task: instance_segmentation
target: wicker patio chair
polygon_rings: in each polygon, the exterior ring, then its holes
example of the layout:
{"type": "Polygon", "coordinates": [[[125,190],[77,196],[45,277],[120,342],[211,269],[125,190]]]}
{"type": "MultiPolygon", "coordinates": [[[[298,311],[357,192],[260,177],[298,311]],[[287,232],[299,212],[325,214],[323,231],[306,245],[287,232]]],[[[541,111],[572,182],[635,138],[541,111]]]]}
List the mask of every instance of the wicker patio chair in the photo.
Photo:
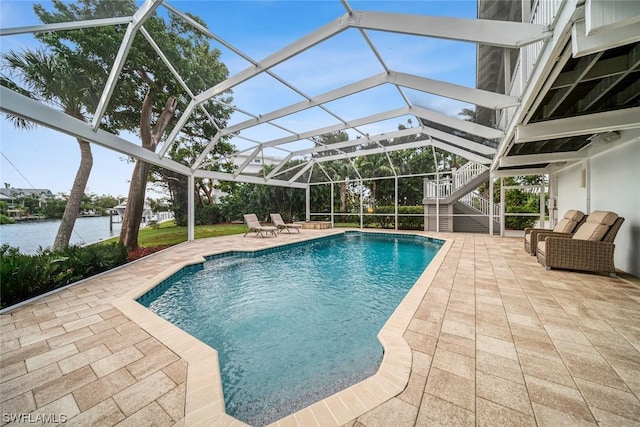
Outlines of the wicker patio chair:
{"type": "Polygon", "coordinates": [[[537,259],[546,269],[557,268],[583,271],[608,273],[612,277],[616,277],[614,261],[614,254],[615,246],[613,242],[620,227],[625,219],[612,212],[604,211],[594,211],[572,236],[564,235],[544,235],[544,239],[539,241],[537,245],[537,259]]]}
{"type": "Polygon", "coordinates": [[[537,244],[539,240],[539,234],[544,233],[550,235],[557,233],[573,236],[573,234],[586,219],[585,215],[582,211],[576,210],[568,210],[553,229],[533,228],[525,228],[524,245],[525,251],[529,253],[532,257],[536,255],[537,244]]]}

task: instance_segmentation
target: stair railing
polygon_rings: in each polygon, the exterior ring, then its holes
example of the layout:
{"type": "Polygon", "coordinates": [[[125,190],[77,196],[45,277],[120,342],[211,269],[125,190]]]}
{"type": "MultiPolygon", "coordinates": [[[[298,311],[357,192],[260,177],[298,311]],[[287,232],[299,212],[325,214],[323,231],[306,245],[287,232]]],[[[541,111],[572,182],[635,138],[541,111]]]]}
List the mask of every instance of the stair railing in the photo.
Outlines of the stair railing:
{"type": "Polygon", "coordinates": [[[469,162],[457,169],[452,172],[453,186],[454,191],[466,185],[475,178],[483,173],[489,169],[485,166],[477,163],[469,162]]]}
{"type": "Polygon", "coordinates": [[[451,177],[437,180],[431,180],[425,179],[424,184],[424,197],[428,199],[434,199],[438,198],[443,199],[448,197],[455,191],[465,186],[475,178],[489,169],[486,166],[472,162],[469,162],[457,169],[454,169],[451,173],[451,177]]]}
{"type": "MultiPolygon", "coordinates": [[[[490,209],[490,201],[482,196],[476,192],[471,192],[462,197],[459,201],[464,204],[484,215],[489,215],[490,209]]],[[[494,221],[496,221],[500,214],[500,203],[493,203],[493,213],[494,221]]]]}
{"type": "Polygon", "coordinates": [[[437,181],[433,180],[424,180],[424,190],[425,198],[434,199],[438,198],[442,199],[448,197],[452,192],[452,179],[441,179],[437,181]]]}

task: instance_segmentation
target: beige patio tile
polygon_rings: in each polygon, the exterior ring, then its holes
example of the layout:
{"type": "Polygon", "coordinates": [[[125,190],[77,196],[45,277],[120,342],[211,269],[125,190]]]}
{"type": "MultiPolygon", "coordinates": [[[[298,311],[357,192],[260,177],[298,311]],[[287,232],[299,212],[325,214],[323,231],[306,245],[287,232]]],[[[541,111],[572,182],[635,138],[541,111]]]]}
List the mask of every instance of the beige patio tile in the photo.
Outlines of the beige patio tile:
{"type": "Polygon", "coordinates": [[[2,383],[2,393],[0,396],[1,401],[7,400],[24,393],[33,390],[39,385],[55,379],[61,377],[62,373],[56,364],[52,364],[2,383]]]}
{"type": "Polygon", "coordinates": [[[582,418],[578,418],[568,413],[536,403],[532,403],[534,412],[539,425],[544,426],[559,426],[574,427],[591,426],[595,427],[597,424],[586,420],[582,418]]]}
{"type": "Polygon", "coordinates": [[[559,384],[575,388],[575,383],[570,373],[567,369],[562,359],[559,357],[555,359],[551,358],[541,358],[527,354],[521,352],[520,357],[520,362],[524,373],[528,375],[559,384]]]}
{"type": "Polygon", "coordinates": [[[485,426],[489,427],[498,426],[537,426],[533,415],[527,415],[520,412],[479,397],[476,402],[477,426],[485,426]]]}
{"type": "Polygon", "coordinates": [[[554,383],[526,375],[525,378],[527,389],[532,403],[537,404],[563,412],[567,413],[574,418],[585,420],[591,422],[595,422],[587,405],[578,389],[554,383]]]}
{"type": "Polygon", "coordinates": [[[427,379],[427,383],[424,392],[452,403],[463,408],[471,411],[475,411],[475,382],[436,368],[432,368],[427,379]]]}
{"type": "Polygon", "coordinates": [[[418,408],[405,402],[397,397],[386,402],[358,418],[357,420],[368,427],[386,427],[392,425],[414,425],[418,412],[418,408]]]}
{"type": "Polygon", "coordinates": [[[431,336],[437,337],[440,331],[440,323],[427,320],[419,318],[415,315],[408,327],[408,331],[412,331],[423,334],[431,336]]]}
{"type": "MultiPolygon", "coordinates": [[[[445,371],[470,380],[475,380],[475,358],[466,357],[466,356],[443,349],[437,348],[435,353],[432,364],[435,368],[445,371]]],[[[416,373],[420,374],[422,373],[418,372],[416,373]]],[[[426,376],[428,373],[426,374],[422,374],[426,376]]]]}
{"type": "Polygon", "coordinates": [[[619,416],[603,410],[593,407],[591,409],[597,421],[599,426],[608,427],[637,427],[639,421],[619,416]]]}
{"type": "Polygon", "coordinates": [[[177,384],[180,384],[186,381],[187,375],[187,362],[183,359],[181,359],[163,368],[162,371],[173,381],[177,384]]]}
{"type": "Polygon", "coordinates": [[[91,367],[98,377],[102,377],[123,367],[143,357],[142,353],[134,347],[127,347],[127,348],[90,364],[91,367]]]}
{"type": "Polygon", "coordinates": [[[137,382],[131,386],[115,395],[114,399],[125,415],[129,416],[164,394],[177,385],[172,381],[162,372],[158,372],[137,382]]]}
{"type": "Polygon", "coordinates": [[[76,390],[73,394],[80,409],[84,411],[109,398],[135,383],[136,381],[126,369],[122,368],[84,386],[76,390]]]}
{"type": "Polygon", "coordinates": [[[514,382],[495,376],[486,374],[482,372],[478,372],[476,377],[477,387],[477,396],[484,399],[502,406],[512,409],[528,416],[533,415],[526,387],[522,384],[514,382]]]}
{"type": "Polygon", "coordinates": [[[73,417],[79,414],[80,411],[76,404],[76,403],[71,394],[66,394],[58,399],[49,403],[46,405],[39,408],[32,412],[32,414],[41,414],[45,417],[52,417],[60,422],[64,423],[65,420],[73,417]],[[61,417],[64,416],[64,419],[61,417]]]}
{"type": "Polygon", "coordinates": [[[14,338],[14,339],[5,340],[0,343],[0,352],[4,353],[15,350],[19,349],[20,347],[19,339],[18,338],[14,338]]]}
{"type": "Polygon", "coordinates": [[[165,367],[178,360],[179,358],[176,354],[163,347],[163,348],[151,353],[128,365],[127,368],[132,375],[138,380],[139,380],[165,367]]]}
{"type": "MultiPolygon", "coordinates": [[[[33,388],[34,395],[37,406],[39,407],[68,394],[98,379],[90,367],[86,366],[61,377],[48,381],[44,381],[39,385],[33,388]]],[[[58,365],[49,365],[53,367],[58,365]]]]}
{"type": "Polygon", "coordinates": [[[40,327],[36,324],[37,325],[33,325],[18,329],[11,330],[5,332],[0,335],[0,344],[10,340],[17,339],[33,334],[37,334],[41,332],[40,327]]]}
{"type": "Polygon", "coordinates": [[[168,414],[155,402],[151,402],[151,403],[125,419],[115,426],[122,427],[156,426],[158,427],[169,426],[174,425],[174,422],[168,414]]]}
{"type": "Polygon", "coordinates": [[[407,386],[402,393],[397,396],[400,399],[414,406],[419,407],[422,399],[426,383],[427,377],[419,375],[412,371],[407,386]]]}
{"type": "Polygon", "coordinates": [[[504,326],[500,326],[490,323],[486,323],[480,320],[477,320],[476,325],[476,330],[477,334],[482,335],[488,336],[499,339],[507,341],[511,341],[512,337],[511,331],[507,324],[504,326]]]}
{"type": "Polygon", "coordinates": [[[446,400],[440,399],[429,394],[425,394],[416,421],[416,426],[444,426],[471,427],[475,426],[475,415],[473,411],[462,408],[446,400]]]}
{"type": "Polygon", "coordinates": [[[559,340],[566,341],[584,345],[589,346],[592,345],[585,335],[576,326],[570,325],[565,325],[561,326],[555,325],[551,325],[545,322],[544,326],[547,332],[554,342],[559,340]]]}
{"type": "Polygon", "coordinates": [[[157,401],[164,410],[174,421],[178,421],[184,417],[186,384],[182,383],[164,395],[157,399],[157,401]]]}
{"type": "Polygon", "coordinates": [[[103,311],[99,313],[101,317],[105,320],[107,320],[122,314],[119,310],[110,306],[109,310],[103,311]]]}
{"type": "Polygon", "coordinates": [[[513,360],[518,360],[514,342],[499,339],[484,335],[477,335],[476,340],[478,350],[493,354],[513,360]]]}
{"type": "Polygon", "coordinates": [[[428,376],[431,367],[432,361],[432,357],[424,353],[413,351],[412,371],[419,375],[428,376]]]}
{"type": "Polygon", "coordinates": [[[640,402],[636,396],[629,392],[579,379],[575,379],[577,384],[588,405],[614,414],[640,422],[640,402]]]}
{"type": "MultiPolygon", "coordinates": [[[[35,315],[32,317],[17,321],[9,325],[13,325],[14,329],[19,329],[36,324],[39,324],[42,330],[42,323],[56,318],[55,313],[48,311],[50,312],[43,313],[39,315],[35,315]]],[[[2,332],[5,333],[4,329],[2,332]]]]}
{"type": "Polygon", "coordinates": [[[108,329],[97,334],[75,341],[74,343],[80,352],[85,351],[93,347],[99,346],[105,342],[120,336],[115,329],[108,329]]]}
{"type": "Polygon", "coordinates": [[[22,336],[19,339],[21,347],[27,346],[31,344],[46,340],[66,333],[66,330],[62,327],[55,327],[42,331],[38,332],[34,332],[30,334],[22,336]]]}
{"type": "Polygon", "coordinates": [[[25,360],[26,367],[28,371],[32,371],[72,356],[78,353],[77,348],[73,344],[69,344],[29,358],[25,360]]]}
{"type": "Polygon", "coordinates": [[[104,343],[110,351],[115,353],[125,349],[133,347],[136,344],[143,341],[148,339],[151,336],[141,328],[136,326],[136,327],[131,329],[131,331],[122,335],[116,336],[113,338],[104,342],[104,343]]]}
{"type": "Polygon", "coordinates": [[[488,353],[478,350],[476,354],[476,363],[475,365],[477,372],[482,372],[514,382],[524,384],[523,372],[519,362],[512,359],[502,357],[494,354],[488,353]]]}
{"type": "Polygon", "coordinates": [[[412,349],[429,355],[433,355],[436,345],[436,338],[432,336],[420,333],[410,330],[404,333],[404,338],[412,349]]]}
{"type": "Polygon", "coordinates": [[[66,374],[107,356],[111,354],[104,345],[99,345],[101,346],[93,347],[85,351],[59,361],[58,364],[63,374],[66,374]]]}
{"type": "Polygon", "coordinates": [[[105,320],[101,318],[104,321],[91,325],[90,326],[91,330],[96,334],[108,329],[114,328],[123,324],[129,323],[131,321],[123,315],[118,315],[105,320]]]}
{"type": "Polygon", "coordinates": [[[7,381],[27,373],[27,369],[25,364],[22,360],[13,364],[0,367],[0,383],[7,381]]]}
{"type": "MultiPolygon", "coordinates": [[[[45,341],[42,341],[29,345],[13,350],[4,353],[0,359],[0,367],[11,365],[17,362],[26,360],[27,359],[49,351],[50,349],[48,345],[45,341]]],[[[4,351],[4,345],[3,348],[4,351]]]]}
{"type": "Polygon", "coordinates": [[[572,344],[572,348],[568,350],[565,346],[557,346],[567,367],[573,377],[583,379],[610,387],[614,387],[623,390],[628,390],[624,381],[604,358],[592,347],[576,345],[572,344]],[[576,349],[584,349],[584,353],[578,353],[576,349]]]}
{"type": "Polygon", "coordinates": [[[125,419],[124,415],[116,403],[111,398],[104,401],[68,420],[64,425],[67,426],[76,426],[80,427],[87,426],[112,426],[125,419]]]}
{"type": "Polygon", "coordinates": [[[446,333],[444,332],[440,334],[437,346],[446,350],[456,353],[464,355],[468,357],[475,357],[475,353],[476,343],[475,339],[467,339],[459,336],[446,333]]]}
{"type": "MultiPolygon", "coordinates": [[[[31,412],[36,409],[36,405],[31,391],[27,392],[4,401],[1,404],[2,412],[5,414],[26,414],[31,412]]],[[[0,417],[0,426],[5,424],[9,421],[4,421],[4,417],[0,417]]]]}

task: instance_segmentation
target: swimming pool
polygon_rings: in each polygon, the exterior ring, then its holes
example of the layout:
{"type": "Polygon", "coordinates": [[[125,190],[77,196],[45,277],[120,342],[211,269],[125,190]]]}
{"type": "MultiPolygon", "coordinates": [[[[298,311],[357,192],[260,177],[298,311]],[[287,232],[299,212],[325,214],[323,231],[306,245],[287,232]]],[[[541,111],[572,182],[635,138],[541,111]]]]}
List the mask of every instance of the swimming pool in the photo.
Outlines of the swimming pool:
{"type": "Polygon", "coordinates": [[[342,235],[251,253],[233,252],[215,256],[201,266],[186,268],[141,297],[139,301],[162,317],[218,350],[227,413],[255,426],[271,422],[336,392],[375,373],[382,357],[382,348],[376,338],[379,330],[437,252],[440,242],[421,237],[391,234],[349,232],[342,235]]]}

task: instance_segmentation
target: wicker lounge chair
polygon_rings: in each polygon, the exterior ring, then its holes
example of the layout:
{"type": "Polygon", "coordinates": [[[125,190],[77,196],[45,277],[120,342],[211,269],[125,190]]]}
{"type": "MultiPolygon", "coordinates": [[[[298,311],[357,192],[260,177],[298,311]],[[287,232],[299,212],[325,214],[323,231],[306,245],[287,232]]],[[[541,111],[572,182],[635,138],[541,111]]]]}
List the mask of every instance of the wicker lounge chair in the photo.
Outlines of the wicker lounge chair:
{"type": "Polygon", "coordinates": [[[244,222],[248,227],[248,231],[244,234],[244,238],[250,232],[254,232],[264,238],[264,233],[270,234],[275,237],[277,237],[277,227],[273,226],[262,226],[258,220],[257,216],[254,214],[244,214],[244,222]]]}
{"type": "Polygon", "coordinates": [[[565,234],[571,236],[587,218],[582,211],[576,210],[570,210],[565,213],[563,217],[552,230],[539,228],[525,228],[524,247],[526,252],[528,252],[532,257],[536,255],[537,244],[539,240],[539,234],[544,233],[550,235],[557,233],[565,234]]]}
{"type": "Polygon", "coordinates": [[[299,234],[300,232],[301,225],[297,224],[287,223],[286,224],[279,213],[272,213],[270,215],[272,223],[276,226],[279,231],[286,230],[291,233],[290,229],[295,229],[299,234]]]}
{"type": "Polygon", "coordinates": [[[548,235],[537,243],[537,259],[546,269],[557,268],[584,271],[609,273],[610,276],[615,277],[614,253],[615,247],[613,242],[620,227],[625,219],[612,212],[604,211],[594,211],[572,236],[564,235],[548,235]]]}

